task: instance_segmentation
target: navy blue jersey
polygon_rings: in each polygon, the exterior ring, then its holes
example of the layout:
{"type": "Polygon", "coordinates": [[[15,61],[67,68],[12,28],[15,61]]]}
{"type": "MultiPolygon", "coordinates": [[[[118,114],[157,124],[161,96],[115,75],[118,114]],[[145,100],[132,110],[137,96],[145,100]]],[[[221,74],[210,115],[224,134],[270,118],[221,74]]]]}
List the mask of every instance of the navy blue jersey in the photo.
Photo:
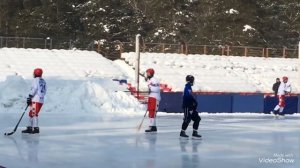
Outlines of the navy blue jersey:
{"type": "Polygon", "coordinates": [[[183,100],[182,107],[184,108],[188,107],[192,108],[198,105],[197,104],[197,103],[195,99],[192,94],[192,88],[190,83],[188,82],[185,86],[183,94],[183,100]]]}

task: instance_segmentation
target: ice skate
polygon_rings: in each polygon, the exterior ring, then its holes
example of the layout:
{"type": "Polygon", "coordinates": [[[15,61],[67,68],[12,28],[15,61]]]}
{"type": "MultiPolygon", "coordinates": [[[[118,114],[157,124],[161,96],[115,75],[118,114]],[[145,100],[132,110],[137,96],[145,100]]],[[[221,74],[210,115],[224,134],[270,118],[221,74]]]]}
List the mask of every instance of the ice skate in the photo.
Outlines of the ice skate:
{"type": "Polygon", "coordinates": [[[146,130],[144,131],[147,133],[156,133],[157,131],[157,127],[155,126],[148,126],[150,127],[146,130]]]}
{"type": "Polygon", "coordinates": [[[201,139],[202,136],[198,134],[199,133],[195,130],[194,130],[192,135],[192,139],[201,139]]]}
{"type": "Polygon", "coordinates": [[[24,130],[22,130],[22,133],[32,133],[33,131],[31,126],[29,126],[24,130]]]}
{"type": "Polygon", "coordinates": [[[279,110],[271,110],[273,111],[269,112],[275,116],[277,116],[279,114],[279,110]]]}
{"type": "Polygon", "coordinates": [[[39,134],[40,133],[39,128],[40,127],[34,127],[33,131],[29,134],[39,134]]]}
{"type": "Polygon", "coordinates": [[[186,132],[182,130],[180,133],[180,138],[184,139],[188,139],[190,137],[185,133],[186,132]]]}

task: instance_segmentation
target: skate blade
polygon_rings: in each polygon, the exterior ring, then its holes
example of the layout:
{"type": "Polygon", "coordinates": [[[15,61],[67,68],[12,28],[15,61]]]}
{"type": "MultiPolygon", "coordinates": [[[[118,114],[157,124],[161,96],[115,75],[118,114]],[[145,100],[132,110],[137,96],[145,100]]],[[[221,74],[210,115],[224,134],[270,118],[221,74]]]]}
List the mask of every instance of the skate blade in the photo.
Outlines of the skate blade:
{"type": "Polygon", "coordinates": [[[149,135],[153,134],[157,134],[156,130],[155,132],[153,131],[151,132],[145,132],[145,134],[151,134],[149,135]]]}
{"type": "Polygon", "coordinates": [[[281,115],[280,115],[279,114],[278,119],[284,119],[286,117],[281,115]]]}
{"type": "Polygon", "coordinates": [[[273,117],[278,120],[283,119],[285,119],[285,116],[281,115],[277,115],[273,117]]]}
{"type": "Polygon", "coordinates": [[[190,138],[188,137],[184,137],[180,136],[179,139],[182,140],[188,140],[190,138]]]}
{"type": "Polygon", "coordinates": [[[21,136],[22,138],[35,137],[39,137],[39,133],[32,134],[28,133],[22,133],[21,136]]]}
{"type": "Polygon", "coordinates": [[[203,138],[201,137],[192,137],[193,140],[201,140],[203,138]]]}

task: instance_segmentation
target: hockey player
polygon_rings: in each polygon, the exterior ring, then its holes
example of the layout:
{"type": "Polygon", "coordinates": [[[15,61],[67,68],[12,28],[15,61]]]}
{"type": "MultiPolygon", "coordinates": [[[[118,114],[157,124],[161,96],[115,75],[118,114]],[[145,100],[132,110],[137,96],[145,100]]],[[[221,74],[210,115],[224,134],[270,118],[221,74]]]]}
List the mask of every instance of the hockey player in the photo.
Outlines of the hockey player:
{"type": "Polygon", "coordinates": [[[161,98],[160,93],[160,84],[158,79],[154,77],[154,69],[150,68],[146,70],[146,80],[148,85],[149,91],[148,106],[149,116],[149,128],[144,131],[147,132],[157,132],[156,121],[156,113],[158,109],[159,103],[161,98]]]}
{"type": "Polygon", "coordinates": [[[201,138],[201,134],[200,136],[197,131],[201,120],[201,118],[196,110],[198,104],[192,94],[192,87],[194,83],[194,76],[190,75],[187,75],[186,78],[186,82],[187,82],[184,89],[183,98],[183,102],[182,106],[184,114],[184,116],[181,130],[180,135],[180,137],[187,138],[189,137],[185,132],[191,120],[193,120],[194,121],[193,126],[193,130],[192,137],[196,139],[197,139],[201,138]]]}
{"type": "Polygon", "coordinates": [[[33,73],[34,79],[32,83],[31,88],[29,95],[27,99],[27,105],[30,106],[29,119],[29,124],[26,129],[22,131],[22,133],[26,133],[35,134],[40,132],[38,124],[38,116],[41,109],[43,105],[44,101],[44,97],[46,93],[47,88],[46,87],[46,83],[44,79],[42,78],[43,70],[40,68],[36,68],[33,73]]]}
{"type": "Polygon", "coordinates": [[[276,115],[285,115],[282,113],[285,106],[285,96],[286,94],[290,94],[291,92],[291,85],[292,84],[288,83],[288,77],[284,76],[282,79],[282,81],[279,86],[277,96],[279,101],[278,105],[276,105],[273,111],[270,112],[276,115]]]}

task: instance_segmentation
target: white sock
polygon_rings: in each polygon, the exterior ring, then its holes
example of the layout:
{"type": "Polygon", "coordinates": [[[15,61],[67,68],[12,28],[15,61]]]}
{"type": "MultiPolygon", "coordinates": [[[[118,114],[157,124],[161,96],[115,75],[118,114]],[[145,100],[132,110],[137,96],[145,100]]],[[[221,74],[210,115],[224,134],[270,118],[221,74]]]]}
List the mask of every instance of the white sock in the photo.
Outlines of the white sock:
{"type": "Polygon", "coordinates": [[[29,122],[28,126],[33,127],[33,118],[29,117],[29,122]]]}
{"type": "Polygon", "coordinates": [[[156,122],[155,118],[150,118],[149,121],[149,126],[156,126],[156,122]]]}
{"type": "Polygon", "coordinates": [[[284,108],[282,107],[280,107],[279,112],[282,113],[284,108]]]}
{"type": "Polygon", "coordinates": [[[33,127],[38,127],[38,117],[34,116],[36,117],[33,117],[33,127]]]}
{"type": "Polygon", "coordinates": [[[274,109],[274,111],[276,111],[280,109],[280,106],[278,104],[274,109]]]}

